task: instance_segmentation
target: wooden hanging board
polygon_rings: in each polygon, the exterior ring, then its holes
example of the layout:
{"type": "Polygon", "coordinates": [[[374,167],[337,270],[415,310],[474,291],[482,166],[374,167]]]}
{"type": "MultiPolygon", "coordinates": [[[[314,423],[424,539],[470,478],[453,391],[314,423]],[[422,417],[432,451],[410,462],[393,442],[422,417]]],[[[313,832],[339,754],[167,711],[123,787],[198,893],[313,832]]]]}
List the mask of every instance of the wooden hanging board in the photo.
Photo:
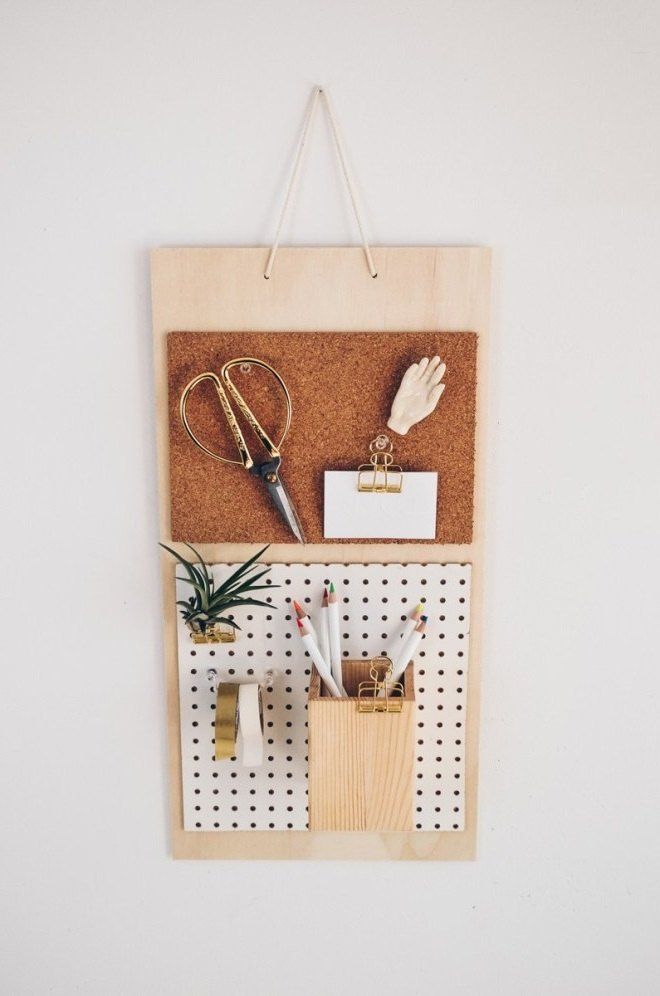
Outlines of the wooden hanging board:
{"type": "MultiPolygon", "coordinates": [[[[465,860],[475,857],[480,637],[482,601],[484,423],[490,284],[490,250],[476,247],[426,248],[380,248],[373,250],[379,277],[370,278],[361,248],[280,248],[271,280],[264,280],[267,248],[159,249],[152,252],[152,296],[156,387],[160,522],[161,540],[171,542],[171,517],[167,334],[183,330],[198,332],[350,332],[472,332],[477,334],[475,469],[472,542],[456,544],[334,544],[309,544],[302,549],[306,563],[468,562],[472,564],[472,613],[466,733],[466,830],[459,832],[334,833],[330,832],[187,832],[182,829],[181,767],[173,561],[162,554],[168,718],[172,851],[176,858],[465,860]]],[[[208,562],[241,561],[254,551],[254,545],[203,543],[199,550],[208,562]]],[[[267,551],[266,562],[294,562],[302,557],[299,544],[277,543],[267,551]]]]}
{"type": "MultiPolygon", "coordinates": [[[[324,470],[354,470],[368,458],[369,441],[386,429],[390,406],[406,368],[424,356],[440,355],[447,368],[445,392],[436,411],[403,437],[391,432],[397,463],[409,470],[438,472],[437,542],[470,543],[472,536],[477,337],[473,332],[453,333],[426,331],[415,333],[325,333],[320,349],[317,333],[210,333],[172,332],[168,337],[168,354],[172,539],[191,542],[288,542],[289,532],[260,482],[239,467],[229,467],[214,461],[192,444],[181,423],[178,402],[187,383],[200,372],[219,369],[225,361],[246,355],[265,360],[282,374],[293,399],[294,416],[283,449],[282,475],[298,512],[308,542],[323,542],[324,470]]],[[[272,390],[272,378],[254,367],[247,372],[233,371],[233,379],[275,440],[286,416],[282,393],[272,390]]],[[[236,448],[213,388],[209,384],[192,398],[188,413],[199,436],[209,447],[234,458],[236,448]]]]}

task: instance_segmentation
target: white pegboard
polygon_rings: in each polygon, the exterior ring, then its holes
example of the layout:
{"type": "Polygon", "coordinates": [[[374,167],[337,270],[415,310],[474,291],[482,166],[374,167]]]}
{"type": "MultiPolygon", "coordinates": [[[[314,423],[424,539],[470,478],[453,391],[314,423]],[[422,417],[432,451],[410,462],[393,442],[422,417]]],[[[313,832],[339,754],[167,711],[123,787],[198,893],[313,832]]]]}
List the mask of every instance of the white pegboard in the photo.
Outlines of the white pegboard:
{"type": "MultiPolygon", "coordinates": [[[[185,830],[307,830],[307,698],[311,665],[297,634],[291,599],[303,603],[314,620],[324,586],[333,580],[339,593],[344,655],[351,658],[370,657],[386,652],[403,621],[418,602],[423,600],[429,617],[427,632],[415,661],[416,701],[414,827],[428,832],[464,829],[465,731],[469,630],[470,564],[410,565],[274,564],[269,578],[275,589],[267,597],[273,609],[238,610],[236,617],[242,629],[235,644],[194,645],[182,618],[178,617],[178,643],[184,822],[185,830]],[[220,762],[214,760],[214,731],[215,689],[206,676],[212,667],[224,681],[261,681],[269,669],[276,671],[273,687],[264,691],[264,766],[246,769],[237,758],[220,762]]],[[[214,565],[214,576],[219,582],[232,569],[230,565],[214,565]]],[[[189,585],[177,582],[177,599],[189,597],[189,585]]]]}

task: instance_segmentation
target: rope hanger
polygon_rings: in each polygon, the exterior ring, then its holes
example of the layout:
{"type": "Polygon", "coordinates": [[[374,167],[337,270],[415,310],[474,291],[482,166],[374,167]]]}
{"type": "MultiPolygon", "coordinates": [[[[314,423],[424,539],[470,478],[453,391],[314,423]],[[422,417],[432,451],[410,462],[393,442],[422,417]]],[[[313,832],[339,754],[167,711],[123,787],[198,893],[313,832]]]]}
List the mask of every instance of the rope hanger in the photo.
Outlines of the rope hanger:
{"type": "Polygon", "coordinates": [[[378,276],[365,232],[356,191],[349,170],[342,142],[339,133],[336,120],[327,91],[318,85],[314,90],[303,125],[291,175],[276,230],[274,242],[270,251],[264,273],[264,279],[270,279],[284,224],[289,212],[293,194],[297,184],[307,144],[320,100],[324,101],[326,110],[339,160],[350,198],[360,234],[370,275],[373,279],[378,276]]]}

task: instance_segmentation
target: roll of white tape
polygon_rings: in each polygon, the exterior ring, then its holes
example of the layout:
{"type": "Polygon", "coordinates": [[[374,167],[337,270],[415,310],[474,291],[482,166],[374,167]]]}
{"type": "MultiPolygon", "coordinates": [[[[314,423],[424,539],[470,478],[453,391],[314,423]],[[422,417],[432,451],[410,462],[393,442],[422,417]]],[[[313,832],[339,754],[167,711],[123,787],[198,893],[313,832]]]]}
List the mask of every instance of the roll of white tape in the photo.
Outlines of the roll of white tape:
{"type": "Polygon", "coordinates": [[[260,766],[263,761],[263,739],[261,689],[258,683],[240,684],[238,699],[239,723],[239,731],[242,744],[242,760],[243,766],[250,767],[260,766]]]}

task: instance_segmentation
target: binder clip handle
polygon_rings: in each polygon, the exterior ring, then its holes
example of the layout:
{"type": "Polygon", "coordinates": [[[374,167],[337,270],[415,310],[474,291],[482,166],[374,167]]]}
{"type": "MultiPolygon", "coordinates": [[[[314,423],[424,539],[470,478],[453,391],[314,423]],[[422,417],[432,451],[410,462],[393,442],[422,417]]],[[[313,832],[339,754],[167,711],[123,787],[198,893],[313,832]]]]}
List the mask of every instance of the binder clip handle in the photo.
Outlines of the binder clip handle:
{"type": "Polygon", "coordinates": [[[402,489],[403,472],[401,467],[393,464],[393,445],[388,436],[381,434],[370,443],[369,449],[370,453],[369,462],[358,467],[358,491],[370,493],[400,493],[402,489]]]}

